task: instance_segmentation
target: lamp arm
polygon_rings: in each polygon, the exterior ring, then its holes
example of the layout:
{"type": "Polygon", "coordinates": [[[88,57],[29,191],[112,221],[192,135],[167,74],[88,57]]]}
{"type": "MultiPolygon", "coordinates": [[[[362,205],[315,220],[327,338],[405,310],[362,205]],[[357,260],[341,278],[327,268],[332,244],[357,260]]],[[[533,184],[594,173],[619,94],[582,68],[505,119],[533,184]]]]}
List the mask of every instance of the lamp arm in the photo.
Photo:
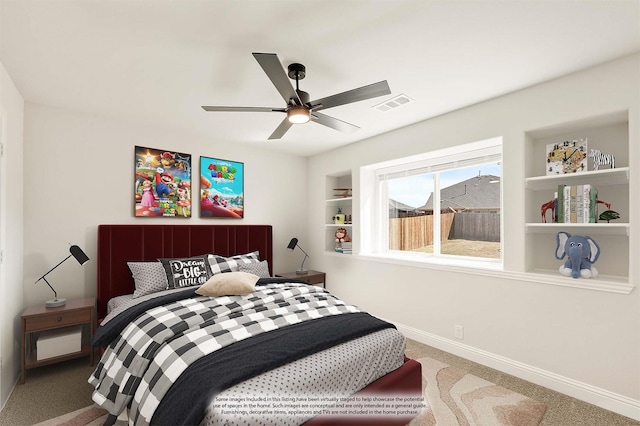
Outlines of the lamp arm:
{"type": "Polygon", "coordinates": [[[44,280],[54,293],[54,296],[56,300],[57,298],[57,293],[55,290],[46,279],[45,277],[54,270],[71,257],[73,256],[71,254],[68,256],[48,271],[41,277],[34,283],[36,283],[40,281],[40,280],[44,280]]]}
{"type": "Polygon", "coordinates": [[[51,289],[54,293],[54,300],[57,300],[57,292],[55,290],[46,279],[44,276],[40,279],[43,280],[46,282],[46,283],[51,289]]]}
{"type": "Polygon", "coordinates": [[[301,272],[302,271],[304,271],[304,264],[306,260],[309,256],[306,254],[307,253],[303,251],[303,253],[305,253],[305,257],[304,257],[300,267],[301,272]]]}
{"type": "MultiPolygon", "coordinates": [[[[44,280],[44,277],[45,277],[51,273],[51,271],[52,271],[65,262],[73,255],[68,255],[70,256],[65,257],[62,261],[52,268],[48,270],[45,274],[36,280],[36,283],[41,280],[43,280],[46,282],[48,280],[44,280]]],[[[51,287],[51,285],[52,284],[46,283],[50,285],[48,286],[51,287]]]]}

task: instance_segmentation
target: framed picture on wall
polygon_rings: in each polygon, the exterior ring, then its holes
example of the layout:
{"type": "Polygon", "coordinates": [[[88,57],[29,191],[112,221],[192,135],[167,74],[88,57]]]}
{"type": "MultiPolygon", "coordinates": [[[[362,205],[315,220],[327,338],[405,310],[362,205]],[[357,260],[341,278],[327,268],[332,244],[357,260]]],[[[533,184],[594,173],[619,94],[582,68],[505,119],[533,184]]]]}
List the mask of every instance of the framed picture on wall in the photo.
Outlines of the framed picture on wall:
{"type": "Polygon", "coordinates": [[[240,162],[206,157],[200,156],[200,217],[234,218],[244,218],[244,164],[240,162]]]}
{"type": "Polygon", "coordinates": [[[135,146],[135,178],[134,201],[136,217],[174,217],[191,218],[191,155],[184,153],[159,149],[135,146]]]}

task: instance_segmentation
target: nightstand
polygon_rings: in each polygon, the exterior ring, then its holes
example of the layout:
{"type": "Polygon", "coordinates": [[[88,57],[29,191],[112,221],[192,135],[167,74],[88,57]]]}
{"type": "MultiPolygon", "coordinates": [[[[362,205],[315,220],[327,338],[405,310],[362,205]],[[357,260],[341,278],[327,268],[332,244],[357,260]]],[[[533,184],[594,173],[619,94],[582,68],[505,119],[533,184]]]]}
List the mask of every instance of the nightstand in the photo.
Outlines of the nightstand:
{"type": "Polygon", "coordinates": [[[91,365],[94,365],[94,351],[91,344],[96,324],[95,298],[82,299],[68,300],[64,306],[52,308],[46,308],[44,304],[26,308],[21,316],[22,332],[21,383],[25,383],[27,369],[33,368],[56,363],[79,357],[90,356],[91,365]],[[61,332],[78,326],[81,330],[80,351],[62,354],[38,360],[36,340],[39,334],[56,330],[61,332]]]}
{"type": "Polygon", "coordinates": [[[323,272],[310,270],[305,274],[298,274],[295,272],[277,273],[276,277],[288,278],[292,279],[296,279],[308,282],[310,284],[315,285],[321,283],[323,288],[326,288],[326,274],[323,272]]]}

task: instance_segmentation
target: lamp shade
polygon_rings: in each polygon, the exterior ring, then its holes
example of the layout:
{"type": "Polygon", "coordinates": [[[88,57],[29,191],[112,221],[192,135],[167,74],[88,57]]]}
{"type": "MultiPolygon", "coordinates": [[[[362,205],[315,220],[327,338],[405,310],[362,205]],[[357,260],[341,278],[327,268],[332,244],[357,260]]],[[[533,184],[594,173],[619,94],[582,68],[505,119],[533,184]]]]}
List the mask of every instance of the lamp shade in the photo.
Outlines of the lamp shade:
{"type": "Polygon", "coordinates": [[[291,239],[289,245],[288,244],[287,249],[292,250],[294,250],[298,242],[298,239],[294,237],[294,238],[291,239]]]}
{"type": "Polygon", "coordinates": [[[70,252],[73,256],[78,262],[81,266],[88,262],[89,260],[88,256],[86,255],[80,247],[76,245],[72,245],[70,248],[70,252]]]}

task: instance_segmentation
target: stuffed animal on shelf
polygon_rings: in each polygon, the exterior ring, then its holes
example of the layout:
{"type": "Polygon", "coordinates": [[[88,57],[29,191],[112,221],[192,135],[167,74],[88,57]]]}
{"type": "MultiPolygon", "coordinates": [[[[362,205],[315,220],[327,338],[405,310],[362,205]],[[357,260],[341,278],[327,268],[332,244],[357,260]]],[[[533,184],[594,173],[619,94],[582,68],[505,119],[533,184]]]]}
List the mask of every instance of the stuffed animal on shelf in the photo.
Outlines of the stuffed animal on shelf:
{"type": "Polygon", "coordinates": [[[565,276],[570,276],[574,278],[592,278],[597,276],[598,272],[593,266],[599,257],[600,253],[600,249],[597,243],[591,238],[587,236],[573,236],[566,232],[558,232],[556,237],[557,245],[555,256],[561,261],[567,255],[567,260],[559,268],[560,273],[565,276]]]}
{"type": "Polygon", "coordinates": [[[335,232],[335,242],[339,244],[343,242],[350,242],[351,240],[350,236],[348,234],[346,229],[344,228],[337,228],[335,232]]]}

